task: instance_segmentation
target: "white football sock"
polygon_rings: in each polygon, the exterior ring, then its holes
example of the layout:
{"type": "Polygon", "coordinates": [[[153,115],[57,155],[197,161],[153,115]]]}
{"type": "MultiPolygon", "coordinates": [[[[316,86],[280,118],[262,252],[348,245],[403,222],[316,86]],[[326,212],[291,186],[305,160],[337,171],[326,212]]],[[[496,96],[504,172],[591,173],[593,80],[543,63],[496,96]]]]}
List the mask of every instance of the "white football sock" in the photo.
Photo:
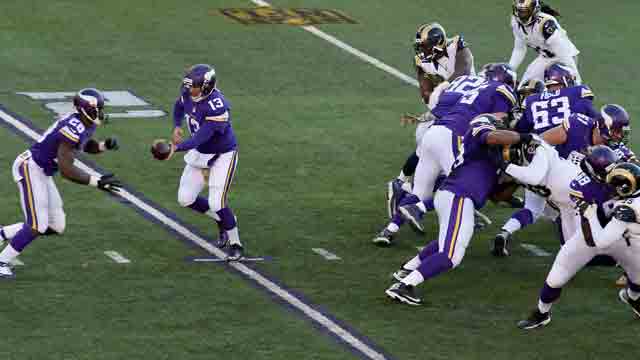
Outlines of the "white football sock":
{"type": "Polygon", "coordinates": [[[227,233],[229,237],[229,241],[231,245],[237,245],[242,246],[241,242],[240,242],[238,230],[237,226],[230,230],[227,230],[227,233]]]}
{"type": "Polygon", "coordinates": [[[513,218],[510,218],[507,222],[502,228],[504,230],[512,234],[517,231],[521,229],[521,223],[517,220],[513,218]]]}
{"type": "Polygon", "coordinates": [[[420,266],[422,262],[419,255],[417,255],[402,266],[404,267],[402,268],[409,270],[415,270],[420,266]]]}
{"type": "Polygon", "coordinates": [[[415,270],[402,280],[402,281],[405,285],[416,286],[424,282],[424,279],[422,275],[419,271],[415,270]]]}
{"type": "Polygon", "coordinates": [[[15,224],[9,225],[2,227],[2,234],[4,235],[4,239],[0,238],[0,240],[11,240],[23,226],[23,223],[17,223],[15,224]]]}
{"type": "Polygon", "coordinates": [[[551,303],[545,303],[540,300],[539,299],[538,305],[538,309],[541,313],[545,314],[549,312],[553,304],[551,303]]]}
{"type": "Polygon", "coordinates": [[[19,252],[14,249],[11,245],[12,244],[8,244],[0,253],[0,262],[5,263],[9,263],[20,254],[19,252]]]}
{"type": "Polygon", "coordinates": [[[627,293],[629,297],[630,298],[635,301],[636,299],[637,301],[640,297],[640,292],[636,292],[628,288],[627,289],[627,293]]]}
{"type": "Polygon", "coordinates": [[[393,233],[394,233],[398,232],[399,228],[398,225],[392,222],[385,228],[389,231],[393,233]]]}

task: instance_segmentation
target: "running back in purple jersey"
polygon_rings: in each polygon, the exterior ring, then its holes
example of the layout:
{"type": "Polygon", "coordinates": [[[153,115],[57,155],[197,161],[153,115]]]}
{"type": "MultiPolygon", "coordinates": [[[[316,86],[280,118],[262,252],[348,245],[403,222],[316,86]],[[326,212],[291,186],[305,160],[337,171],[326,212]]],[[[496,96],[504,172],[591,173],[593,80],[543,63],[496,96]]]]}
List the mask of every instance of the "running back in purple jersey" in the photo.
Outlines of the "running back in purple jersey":
{"type": "Polygon", "coordinates": [[[572,152],[576,152],[580,153],[593,144],[593,129],[597,127],[597,122],[592,118],[579,113],[574,113],[565,121],[563,121],[562,125],[566,132],[567,138],[565,143],[557,145],[556,148],[561,158],[568,160],[572,152]]]}
{"type": "Polygon", "coordinates": [[[71,144],[76,150],[82,150],[87,142],[93,135],[97,126],[93,124],[89,126],[82,123],[77,113],[72,113],[62,117],[49,127],[46,132],[42,135],[41,139],[30,148],[34,161],[41,167],[46,175],[51,176],[55,174],[58,170],[57,159],[58,148],[62,141],[71,144]]]}
{"type": "Polygon", "coordinates": [[[431,112],[436,118],[441,118],[449,112],[457,103],[460,98],[469,92],[474,90],[485,83],[486,79],[482,77],[469,75],[470,76],[461,76],[457,78],[443,91],[438,99],[438,102],[436,106],[431,112]]]}
{"type": "Polygon", "coordinates": [[[539,134],[561,124],[569,118],[572,113],[580,113],[594,118],[599,114],[593,107],[593,92],[586,86],[580,85],[578,86],[568,87],[553,91],[546,90],[541,93],[535,94],[527,97],[523,106],[525,109],[522,116],[516,125],[515,131],[526,133],[530,132],[539,134]]]}
{"type": "Polygon", "coordinates": [[[487,136],[492,131],[496,130],[495,126],[487,122],[474,122],[463,137],[463,149],[458,156],[452,167],[451,173],[444,181],[440,188],[461,196],[470,198],[474,203],[476,209],[480,209],[485,205],[486,201],[492,190],[498,181],[498,168],[490,160],[489,147],[486,143],[487,136]]]}
{"type": "Polygon", "coordinates": [[[181,95],[177,100],[174,107],[174,121],[177,126],[181,126],[182,120],[186,118],[188,127],[191,135],[190,139],[181,143],[176,147],[176,151],[187,151],[194,148],[201,153],[206,154],[215,154],[224,153],[235,149],[237,146],[236,138],[232,128],[231,121],[230,105],[219,90],[215,89],[207,98],[194,102],[188,93],[181,95]]]}
{"type": "Polygon", "coordinates": [[[435,120],[434,125],[440,125],[448,127],[455,135],[462,136],[466,133],[469,127],[469,122],[479,115],[487,113],[498,113],[502,112],[507,113],[511,112],[517,103],[517,96],[512,88],[502,83],[485,79],[484,83],[476,83],[464,82],[459,83],[455,90],[464,91],[464,95],[459,98],[456,104],[452,107],[448,113],[435,120]]]}

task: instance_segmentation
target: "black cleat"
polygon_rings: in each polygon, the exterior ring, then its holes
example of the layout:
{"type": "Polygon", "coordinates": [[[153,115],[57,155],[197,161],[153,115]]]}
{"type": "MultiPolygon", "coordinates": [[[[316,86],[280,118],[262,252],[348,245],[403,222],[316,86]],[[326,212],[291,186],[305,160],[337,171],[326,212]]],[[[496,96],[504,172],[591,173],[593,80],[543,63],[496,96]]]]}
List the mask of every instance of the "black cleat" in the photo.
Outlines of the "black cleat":
{"type": "Polygon", "coordinates": [[[423,226],[421,222],[423,218],[424,214],[416,204],[411,204],[402,206],[398,208],[403,218],[407,220],[414,231],[420,235],[424,235],[424,230],[423,226]]]}
{"type": "Polygon", "coordinates": [[[509,247],[510,249],[511,235],[508,231],[503,230],[495,236],[491,249],[491,254],[497,257],[502,257],[509,256],[510,252],[509,247]]]}
{"type": "Polygon", "coordinates": [[[242,246],[237,244],[232,244],[230,247],[228,254],[226,258],[227,261],[238,261],[242,259],[243,257],[243,253],[244,251],[242,246]]]}
{"type": "Polygon", "coordinates": [[[410,274],[413,271],[411,270],[406,269],[403,267],[393,273],[392,276],[395,280],[400,281],[410,274]]]}
{"type": "Polygon", "coordinates": [[[628,294],[627,289],[626,287],[625,289],[621,289],[619,292],[619,296],[620,300],[629,305],[637,317],[640,318],[640,298],[636,300],[631,299],[628,294]]]}
{"type": "Polygon", "coordinates": [[[376,245],[383,247],[387,247],[391,245],[392,246],[394,233],[385,228],[384,230],[379,233],[373,238],[372,242],[376,245]]]}
{"type": "Polygon", "coordinates": [[[526,320],[523,320],[517,323],[518,328],[525,330],[529,330],[544,326],[545,326],[551,322],[551,317],[550,312],[545,313],[541,313],[538,309],[535,309],[526,320]]]}
{"type": "Polygon", "coordinates": [[[400,282],[393,284],[390,288],[385,291],[386,295],[390,298],[412,306],[418,306],[422,305],[422,300],[415,295],[414,288],[413,286],[410,286],[400,282]]]}

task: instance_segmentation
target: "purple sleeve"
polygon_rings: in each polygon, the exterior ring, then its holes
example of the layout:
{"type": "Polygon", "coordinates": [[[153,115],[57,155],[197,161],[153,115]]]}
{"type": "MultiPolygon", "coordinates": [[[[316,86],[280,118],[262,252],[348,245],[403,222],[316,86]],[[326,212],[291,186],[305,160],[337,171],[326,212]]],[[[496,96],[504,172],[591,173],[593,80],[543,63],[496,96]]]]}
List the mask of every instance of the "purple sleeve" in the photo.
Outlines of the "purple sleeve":
{"type": "Polygon", "coordinates": [[[502,112],[506,113],[510,112],[513,108],[513,103],[504,96],[499,93],[498,93],[496,97],[494,102],[493,113],[497,113],[502,112]]]}
{"type": "Polygon", "coordinates": [[[179,97],[176,101],[174,107],[173,115],[174,123],[175,127],[181,127],[184,116],[184,109],[182,99],[182,97],[179,97]]]}
{"type": "Polygon", "coordinates": [[[224,132],[226,127],[226,123],[218,123],[211,121],[205,121],[201,127],[198,130],[194,136],[176,146],[176,152],[187,151],[195,148],[210,140],[216,131],[220,132],[224,132]]]}
{"type": "Polygon", "coordinates": [[[532,124],[530,113],[531,113],[529,109],[526,109],[523,114],[521,118],[517,122],[514,130],[521,133],[527,133],[532,131],[533,129],[533,122],[532,124]]]}

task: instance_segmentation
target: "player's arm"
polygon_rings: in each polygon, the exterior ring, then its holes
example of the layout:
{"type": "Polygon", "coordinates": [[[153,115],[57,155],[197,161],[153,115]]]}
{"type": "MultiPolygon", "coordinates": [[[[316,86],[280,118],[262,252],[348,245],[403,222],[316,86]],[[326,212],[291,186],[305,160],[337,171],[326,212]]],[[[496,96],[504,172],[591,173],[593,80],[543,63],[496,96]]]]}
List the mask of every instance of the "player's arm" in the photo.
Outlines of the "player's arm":
{"type": "Polygon", "coordinates": [[[173,115],[174,125],[173,133],[172,137],[173,143],[177,144],[182,142],[183,135],[182,124],[184,117],[184,110],[183,99],[181,95],[176,101],[174,105],[173,115]]]}
{"type": "Polygon", "coordinates": [[[566,120],[561,126],[557,126],[553,128],[546,131],[541,135],[544,141],[551,145],[555,145],[564,144],[567,140],[567,135],[568,123],[566,120]]]}
{"type": "Polygon", "coordinates": [[[520,134],[516,132],[508,130],[494,130],[487,133],[484,143],[488,145],[511,145],[521,143],[526,141],[530,141],[531,134],[520,134]]]}
{"type": "Polygon", "coordinates": [[[558,25],[556,21],[552,19],[548,19],[542,26],[542,34],[549,49],[552,54],[556,56],[561,56],[570,53],[575,47],[567,36],[562,36],[560,31],[558,31],[558,25]]]}
{"type": "Polygon", "coordinates": [[[622,238],[630,223],[637,222],[635,211],[630,207],[626,205],[619,205],[614,211],[614,217],[603,229],[598,218],[595,204],[591,205],[584,213],[583,215],[588,221],[590,228],[593,241],[598,248],[605,248],[610,246],[616,241],[622,238]]]}
{"type": "Polygon", "coordinates": [[[449,82],[461,76],[466,75],[470,75],[474,73],[474,60],[473,55],[469,48],[466,45],[462,36],[458,36],[458,41],[454,73],[450,76],[449,82]]]}
{"type": "Polygon", "coordinates": [[[514,41],[514,45],[509,63],[512,69],[517,70],[517,69],[524,59],[526,55],[527,48],[525,40],[520,36],[517,30],[517,24],[512,25],[513,29],[514,41]]]}
{"type": "Polygon", "coordinates": [[[122,186],[119,180],[118,180],[111,174],[104,175],[100,177],[95,176],[91,176],[79,169],[74,165],[75,155],[76,151],[74,145],[66,141],[62,141],[58,148],[57,154],[58,166],[63,177],[75,183],[97,187],[102,190],[110,192],[118,192],[122,186]]]}
{"type": "Polygon", "coordinates": [[[417,78],[419,85],[420,94],[422,99],[425,104],[429,104],[429,100],[432,93],[434,89],[434,85],[432,81],[420,67],[417,67],[416,71],[417,73],[417,78]]]}
{"type": "Polygon", "coordinates": [[[512,177],[525,184],[536,186],[540,184],[548,172],[550,166],[549,156],[542,146],[538,146],[536,153],[531,162],[528,166],[519,166],[514,164],[510,164],[506,167],[505,172],[512,177]]]}
{"type": "Polygon", "coordinates": [[[84,153],[97,154],[104,152],[108,150],[118,150],[119,146],[117,138],[113,137],[109,137],[104,141],[98,141],[93,139],[89,139],[85,144],[83,149],[84,153]]]}
{"type": "Polygon", "coordinates": [[[226,110],[221,115],[210,115],[204,118],[205,120],[196,133],[190,139],[180,143],[175,148],[176,152],[191,150],[203,144],[210,139],[217,132],[224,132],[228,126],[228,113],[226,110]]]}

